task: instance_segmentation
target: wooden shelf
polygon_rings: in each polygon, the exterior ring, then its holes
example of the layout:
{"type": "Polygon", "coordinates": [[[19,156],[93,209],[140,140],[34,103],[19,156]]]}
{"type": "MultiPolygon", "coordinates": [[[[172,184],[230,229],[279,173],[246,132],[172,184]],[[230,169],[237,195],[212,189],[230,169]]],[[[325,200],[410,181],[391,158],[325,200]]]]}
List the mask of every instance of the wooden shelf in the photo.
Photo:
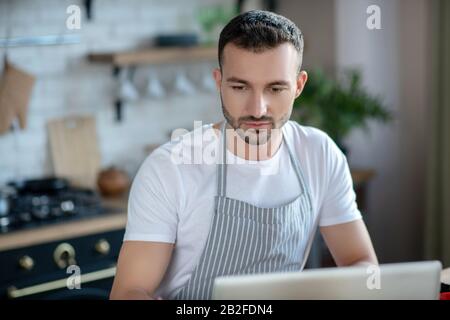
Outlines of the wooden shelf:
{"type": "Polygon", "coordinates": [[[103,53],[89,54],[88,56],[89,60],[93,62],[108,63],[118,67],[148,64],[157,64],[176,63],[188,61],[196,61],[213,60],[217,59],[217,47],[176,47],[174,48],[156,48],[138,51],[134,51],[117,53],[103,53]]]}
{"type": "MultiPolygon", "coordinates": [[[[177,47],[163,48],[157,47],[148,49],[125,52],[107,53],[92,53],[88,55],[89,61],[96,63],[106,63],[112,65],[113,69],[113,74],[116,78],[120,74],[121,68],[128,67],[133,67],[141,65],[160,64],[183,63],[195,61],[217,61],[217,47],[194,46],[196,47],[177,47]]],[[[118,122],[122,121],[122,113],[123,101],[117,98],[114,104],[115,108],[116,118],[118,122]]]]}

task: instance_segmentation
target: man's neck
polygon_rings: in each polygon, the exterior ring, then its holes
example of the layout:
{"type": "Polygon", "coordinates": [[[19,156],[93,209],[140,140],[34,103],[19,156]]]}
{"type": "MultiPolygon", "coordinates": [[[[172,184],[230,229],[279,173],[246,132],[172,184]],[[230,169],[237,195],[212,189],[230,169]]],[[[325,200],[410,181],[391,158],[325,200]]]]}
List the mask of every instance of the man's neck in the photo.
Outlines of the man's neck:
{"type": "MultiPolygon", "coordinates": [[[[238,135],[234,129],[227,125],[225,132],[227,135],[227,149],[231,152],[236,156],[243,159],[251,161],[261,161],[270,159],[276,153],[280,146],[282,141],[282,130],[272,130],[270,138],[266,143],[259,145],[248,144],[238,135]]],[[[213,128],[220,132],[222,122],[213,125],[213,128]]],[[[221,136],[218,134],[219,138],[221,136]]]]}

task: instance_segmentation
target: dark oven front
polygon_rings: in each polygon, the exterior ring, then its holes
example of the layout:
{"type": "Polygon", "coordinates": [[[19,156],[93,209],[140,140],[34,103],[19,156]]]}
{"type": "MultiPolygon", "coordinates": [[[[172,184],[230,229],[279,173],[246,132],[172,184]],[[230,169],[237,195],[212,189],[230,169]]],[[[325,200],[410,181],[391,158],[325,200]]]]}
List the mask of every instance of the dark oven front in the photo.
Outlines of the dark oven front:
{"type": "Polygon", "coordinates": [[[0,252],[0,299],[108,299],[115,273],[115,267],[124,234],[124,229],[72,238],[9,250],[0,252]]]}

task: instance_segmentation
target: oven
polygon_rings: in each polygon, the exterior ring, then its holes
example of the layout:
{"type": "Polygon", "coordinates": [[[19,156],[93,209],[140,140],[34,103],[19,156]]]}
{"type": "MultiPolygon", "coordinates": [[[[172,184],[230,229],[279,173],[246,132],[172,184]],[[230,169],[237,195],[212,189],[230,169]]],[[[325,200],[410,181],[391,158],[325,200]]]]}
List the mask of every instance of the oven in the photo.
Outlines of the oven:
{"type": "Polygon", "coordinates": [[[126,221],[126,198],[113,201],[101,198],[94,190],[72,187],[66,179],[51,177],[42,179],[11,182],[0,192],[0,299],[108,299],[115,273],[115,266],[123,239],[126,221]]]}
{"type": "Polygon", "coordinates": [[[0,299],[108,299],[115,273],[115,266],[122,242],[124,230],[120,229],[107,232],[66,239],[30,246],[0,252],[0,299]]]}

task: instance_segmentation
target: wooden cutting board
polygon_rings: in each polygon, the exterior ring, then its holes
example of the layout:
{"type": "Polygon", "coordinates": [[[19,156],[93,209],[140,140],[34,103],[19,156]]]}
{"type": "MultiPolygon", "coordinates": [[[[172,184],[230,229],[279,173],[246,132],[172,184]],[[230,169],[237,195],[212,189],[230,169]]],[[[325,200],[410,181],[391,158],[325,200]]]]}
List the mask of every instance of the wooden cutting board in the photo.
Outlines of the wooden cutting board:
{"type": "Polygon", "coordinates": [[[64,177],[70,180],[73,185],[83,187],[92,188],[96,188],[96,180],[101,164],[100,154],[98,146],[95,119],[90,116],[74,116],[61,119],[53,120],[48,123],[48,128],[51,158],[55,175],[59,177],[64,177]]]}
{"type": "Polygon", "coordinates": [[[28,106],[32,91],[35,81],[35,77],[22,70],[10,63],[9,63],[5,57],[4,70],[0,82],[0,135],[8,132],[14,119],[18,117],[20,128],[25,130],[27,119],[27,114],[28,106]]]}

